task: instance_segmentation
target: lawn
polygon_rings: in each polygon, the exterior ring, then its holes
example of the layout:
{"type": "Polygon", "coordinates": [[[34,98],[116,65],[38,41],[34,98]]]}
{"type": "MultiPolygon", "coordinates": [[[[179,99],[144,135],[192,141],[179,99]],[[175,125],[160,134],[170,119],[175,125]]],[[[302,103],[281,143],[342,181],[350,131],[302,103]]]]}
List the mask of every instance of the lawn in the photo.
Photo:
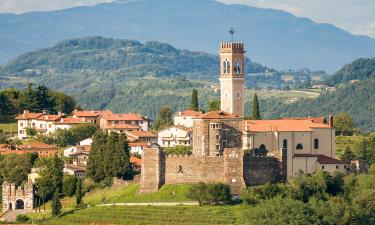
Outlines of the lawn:
{"type": "Polygon", "coordinates": [[[8,133],[10,131],[14,133],[16,133],[18,130],[18,124],[16,123],[12,123],[8,124],[0,124],[0,131],[1,129],[4,133],[8,133]]]}
{"type": "Polygon", "coordinates": [[[84,202],[89,205],[94,205],[108,203],[133,202],[186,202],[193,201],[187,197],[189,185],[184,184],[172,185],[164,185],[158,192],[145,194],[138,194],[139,184],[132,184],[125,187],[111,187],[103,189],[97,189],[91,192],[86,194],[84,198],[84,202]]]}
{"type": "Polygon", "coordinates": [[[150,224],[155,225],[169,224],[176,225],[206,225],[221,224],[225,225],[234,224],[239,224],[239,221],[241,206],[167,206],[121,206],[101,207],[98,206],[79,210],[65,212],[61,217],[47,220],[38,224],[42,225],[46,224],[51,225],[57,225],[100,224],[114,224],[118,225],[122,224],[137,225],[146,225],[150,224]]]}

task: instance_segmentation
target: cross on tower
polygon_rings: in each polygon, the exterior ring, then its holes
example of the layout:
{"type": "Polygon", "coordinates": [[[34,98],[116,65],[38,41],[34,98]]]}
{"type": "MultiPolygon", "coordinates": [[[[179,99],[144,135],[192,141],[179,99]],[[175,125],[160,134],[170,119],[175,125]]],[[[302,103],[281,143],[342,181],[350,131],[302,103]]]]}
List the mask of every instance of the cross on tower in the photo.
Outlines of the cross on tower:
{"type": "Polygon", "coordinates": [[[231,42],[233,42],[233,37],[235,32],[236,32],[232,26],[229,31],[229,32],[231,36],[231,42]]]}

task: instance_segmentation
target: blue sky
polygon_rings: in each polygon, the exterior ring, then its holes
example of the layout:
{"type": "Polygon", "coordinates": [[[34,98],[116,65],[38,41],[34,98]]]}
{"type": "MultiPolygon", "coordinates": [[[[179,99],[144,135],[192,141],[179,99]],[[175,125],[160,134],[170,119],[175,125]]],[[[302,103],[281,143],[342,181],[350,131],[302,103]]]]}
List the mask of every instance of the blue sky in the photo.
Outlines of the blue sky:
{"type": "MultiPolygon", "coordinates": [[[[316,22],[326,23],[330,23],[356,34],[361,34],[370,36],[375,38],[375,0],[218,0],[227,3],[237,3],[250,5],[263,8],[269,8],[280,9],[291,13],[297,16],[310,18],[316,22]]],[[[0,13],[10,12],[11,13],[20,13],[34,11],[44,11],[53,10],[85,5],[94,5],[101,2],[109,2],[113,0],[0,0],[0,13]]]]}

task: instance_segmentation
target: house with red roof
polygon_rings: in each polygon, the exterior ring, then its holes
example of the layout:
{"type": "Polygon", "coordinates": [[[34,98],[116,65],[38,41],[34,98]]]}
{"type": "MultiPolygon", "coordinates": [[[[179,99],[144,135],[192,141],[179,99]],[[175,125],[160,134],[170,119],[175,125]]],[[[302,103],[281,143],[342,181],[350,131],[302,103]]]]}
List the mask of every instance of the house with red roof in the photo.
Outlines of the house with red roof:
{"type": "Polygon", "coordinates": [[[188,109],[189,110],[181,111],[177,112],[174,116],[174,125],[179,126],[181,126],[189,128],[193,127],[193,118],[194,118],[203,114],[202,112],[192,110],[188,109]]]}
{"type": "Polygon", "coordinates": [[[139,127],[139,130],[146,131],[150,130],[151,126],[151,120],[146,117],[145,117],[140,114],[130,113],[126,113],[128,114],[102,114],[99,119],[99,124],[101,129],[109,129],[107,128],[121,130],[121,129],[126,130],[123,128],[116,128],[116,124],[118,127],[121,123],[123,125],[125,124],[139,127]]]}
{"type": "Polygon", "coordinates": [[[162,147],[174,147],[178,145],[190,146],[192,143],[192,128],[188,128],[183,126],[175,125],[170,127],[163,129],[158,132],[158,144],[162,147]]]}

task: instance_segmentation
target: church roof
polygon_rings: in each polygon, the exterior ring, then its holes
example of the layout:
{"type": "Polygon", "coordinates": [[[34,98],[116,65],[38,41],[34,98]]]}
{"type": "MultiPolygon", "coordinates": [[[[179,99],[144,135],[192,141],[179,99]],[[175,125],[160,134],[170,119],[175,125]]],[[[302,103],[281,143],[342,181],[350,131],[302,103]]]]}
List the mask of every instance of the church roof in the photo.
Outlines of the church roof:
{"type": "Polygon", "coordinates": [[[301,118],[297,119],[290,118],[292,119],[265,120],[246,120],[242,122],[242,129],[246,131],[253,132],[307,132],[314,131],[314,128],[330,129],[331,127],[325,123],[315,122],[309,118],[305,119],[301,118]]]}
{"type": "Polygon", "coordinates": [[[239,115],[233,114],[227,112],[221,111],[210,111],[210,112],[194,117],[197,119],[241,119],[241,117],[239,115]]]}
{"type": "Polygon", "coordinates": [[[176,113],[175,116],[199,116],[203,114],[202,112],[192,110],[188,109],[189,110],[181,111],[176,113]]]}

